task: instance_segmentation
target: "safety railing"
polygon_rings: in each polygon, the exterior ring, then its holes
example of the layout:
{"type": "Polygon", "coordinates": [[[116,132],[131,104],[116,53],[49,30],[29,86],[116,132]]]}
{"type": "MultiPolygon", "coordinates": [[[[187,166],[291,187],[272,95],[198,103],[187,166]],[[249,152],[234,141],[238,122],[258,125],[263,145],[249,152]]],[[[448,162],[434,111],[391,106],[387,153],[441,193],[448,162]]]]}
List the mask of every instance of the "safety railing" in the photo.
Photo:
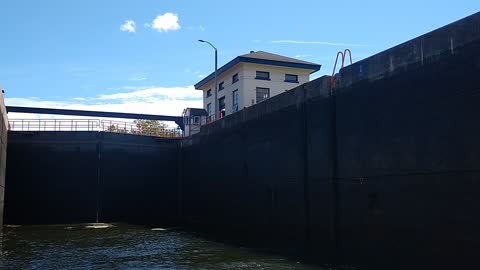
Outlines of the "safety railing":
{"type": "Polygon", "coordinates": [[[182,131],[178,128],[171,128],[158,121],[141,121],[128,122],[108,120],[98,119],[11,119],[9,122],[9,130],[16,131],[100,131],[118,133],[142,135],[173,138],[183,136],[182,131]]]}
{"type": "Polygon", "coordinates": [[[13,119],[9,121],[9,130],[20,131],[97,131],[100,125],[100,120],[96,119],[13,119]]]}

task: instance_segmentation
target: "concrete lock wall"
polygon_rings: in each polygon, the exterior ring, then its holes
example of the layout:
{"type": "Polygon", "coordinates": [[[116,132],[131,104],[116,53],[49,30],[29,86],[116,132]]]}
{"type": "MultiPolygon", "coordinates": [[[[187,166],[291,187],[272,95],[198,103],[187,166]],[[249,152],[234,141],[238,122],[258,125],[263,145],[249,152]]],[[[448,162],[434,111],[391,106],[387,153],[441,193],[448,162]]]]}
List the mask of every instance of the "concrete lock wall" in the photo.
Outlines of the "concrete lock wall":
{"type": "Polygon", "coordinates": [[[96,222],[98,217],[99,222],[126,222],[143,224],[170,222],[176,213],[177,165],[178,144],[176,140],[168,139],[156,139],[152,137],[98,132],[9,132],[9,143],[7,168],[7,185],[5,222],[9,224],[54,224],[96,222]]]}
{"type": "Polygon", "coordinates": [[[0,84],[0,227],[3,223],[4,202],[5,190],[5,182],[6,164],[7,142],[8,122],[5,104],[4,103],[3,87],[0,84]]]}
{"type": "Polygon", "coordinates": [[[182,215],[192,227],[240,238],[244,241],[277,249],[286,249],[309,254],[320,261],[380,269],[432,267],[446,269],[475,265],[480,245],[478,206],[480,202],[480,128],[477,123],[480,112],[479,78],[480,66],[480,13],[403,44],[343,69],[336,78],[335,97],[328,96],[330,77],[324,77],[203,127],[199,135],[183,142],[182,161],[182,215]]]}

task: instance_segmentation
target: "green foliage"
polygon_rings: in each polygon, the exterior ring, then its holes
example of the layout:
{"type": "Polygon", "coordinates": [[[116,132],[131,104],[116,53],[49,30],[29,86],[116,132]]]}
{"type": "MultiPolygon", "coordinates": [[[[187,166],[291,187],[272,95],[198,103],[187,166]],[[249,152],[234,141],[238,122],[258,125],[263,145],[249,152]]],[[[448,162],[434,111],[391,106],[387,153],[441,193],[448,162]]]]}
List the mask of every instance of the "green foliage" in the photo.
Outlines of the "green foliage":
{"type": "Polygon", "coordinates": [[[110,125],[107,129],[108,132],[125,133],[128,133],[125,127],[123,128],[121,128],[117,125],[111,124],[113,125],[110,125]]]}
{"type": "Polygon", "coordinates": [[[131,132],[133,133],[143,135],[151,135],[153,136],[160,135],[166,132],[167,126],[166,124],[160,121],[156,120],[149,120],[137,119],[139,120],[134,120],[134,123],[136,127],[136,130],[131,132]]]}

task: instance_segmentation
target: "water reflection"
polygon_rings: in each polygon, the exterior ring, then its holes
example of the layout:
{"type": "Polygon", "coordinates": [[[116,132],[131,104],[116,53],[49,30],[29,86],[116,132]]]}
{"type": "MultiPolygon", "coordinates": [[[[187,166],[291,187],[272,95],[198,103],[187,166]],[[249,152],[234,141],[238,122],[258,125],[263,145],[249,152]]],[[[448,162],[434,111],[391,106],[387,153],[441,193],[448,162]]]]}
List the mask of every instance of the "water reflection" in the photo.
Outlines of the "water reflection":
{"type": "Polygon", "coordinates": [[[299,263],[280,256],[274,256],[249,249],[236,247],[207,240],[193,234],[175,230],[167,230],[163,228],[151,228],[136,226],[116,224],[112,227],[94,229],[79,225],[35,226],[5,227],[2,235],[0,263],[0,269],[324,269],[299,263]]]}

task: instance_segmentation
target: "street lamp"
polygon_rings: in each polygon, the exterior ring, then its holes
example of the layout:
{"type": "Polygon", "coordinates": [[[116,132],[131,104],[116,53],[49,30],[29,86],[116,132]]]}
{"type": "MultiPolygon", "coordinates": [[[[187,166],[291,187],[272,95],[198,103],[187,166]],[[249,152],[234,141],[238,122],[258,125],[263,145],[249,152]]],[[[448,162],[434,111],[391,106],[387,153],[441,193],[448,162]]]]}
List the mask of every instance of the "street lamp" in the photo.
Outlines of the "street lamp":
{"type": "Polygon", "coordinates": [[[200,42],[209,44],[215,51],[215,70],[214,75],[215,79],[215,86],[214,99],[215,97],[214,106],[214,119],[212,120],[216,120],[217,110],[217,89],[218,85],[217,80],[217,48],[209,42],[204,40],[197,40],[200,42]]]}

